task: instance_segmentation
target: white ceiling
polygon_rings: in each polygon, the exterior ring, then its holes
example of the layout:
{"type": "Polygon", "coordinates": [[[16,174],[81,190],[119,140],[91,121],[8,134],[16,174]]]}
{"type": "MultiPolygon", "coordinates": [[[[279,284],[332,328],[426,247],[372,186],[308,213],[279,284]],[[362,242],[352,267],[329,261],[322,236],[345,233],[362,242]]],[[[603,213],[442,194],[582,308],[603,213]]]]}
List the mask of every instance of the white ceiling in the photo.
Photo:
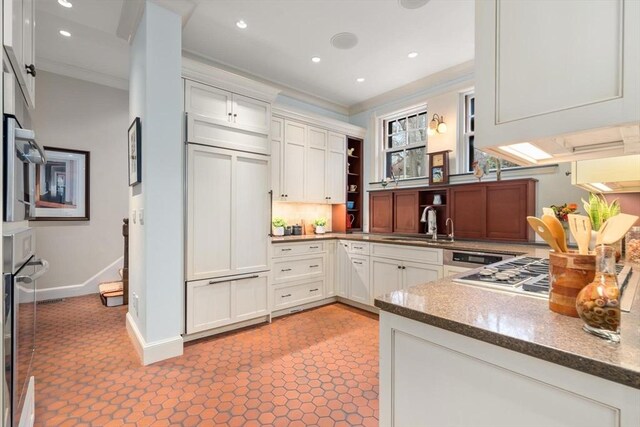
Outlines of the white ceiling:
{"type": "MultiPolygon", "coordinates": [[[[228,66],[344,107],[348,107],[473,58],[474,52],[474,0],[431,0],[422,8],[410,10],[399,7],[397,0],[191,0],[197,4],[183,30],[183,49],[228,66]],[[334,34],[347,31],[355,33],[359,39],[358,45],[349,51],[332,48],[329,41],[334,34]],[[239,19],[246,20],[248,28],[240,31],[234,24],[239,19]],[[406,57],[412,50],[420,53],[414,60],[406,57]],[[317,64],[311,62],[311,56],[320,56],[323,60],[317,64]],[[356,83],[357,77],[364,77],[366,82],[356,83]]],[[[115,36],[124,0],[71,0],[74,6],[69,9],[59,6],[56,0],[37,0],[36,62],[50,68],[55,64],[76,67],[121,80],[128,76],[128,44],[115,36]],[[72,38],[64,38],[57,33],[63,27],[72,33],[72,38]]]]}

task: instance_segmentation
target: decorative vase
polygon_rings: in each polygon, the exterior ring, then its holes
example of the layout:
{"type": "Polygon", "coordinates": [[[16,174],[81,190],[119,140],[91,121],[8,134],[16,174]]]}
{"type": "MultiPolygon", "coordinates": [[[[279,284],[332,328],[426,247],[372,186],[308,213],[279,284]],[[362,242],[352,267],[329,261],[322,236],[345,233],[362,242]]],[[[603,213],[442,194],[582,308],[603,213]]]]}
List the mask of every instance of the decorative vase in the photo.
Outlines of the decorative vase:
{"type": "Polygon", "coordinates": [[[590,239],[588,249],[589,247],[589,251],[593,251],[594,250],[596,246],[597,232],[592,230],[591,233],[591,237],[590,239]]]}
{"type": "Polygon", "coordinates": [[[595,276],[595,255],[581,255],[575,252],[566,252],[556,253],[552,251],[549,254],[549,277],[550,281],[549,304],[550,310],[557,313],[573,317],[579,317],[576,308],[576,299],[580,291],[587,285],[592,282],[595,276]]]}
{"type": "Polygon", "coordinates": [[[285,231],[284,227],[274,227],[273,235],[276,236],[284,236],[285,232],[285,231]]]}
{"type": "Polygon", "coordinates": [[[576,299],[576,309],[581,319],[585,322],[583,329],[592,334],[613,342],[619,342],[619,336],[621,315],[620,310],[620,295],[615,266],[615,249],[610,246],[600,245],[595,249],[596,263],[596,271],[594,280],[580,291],[576,299]]]}
{"type": "Polygon", "coordinates": [[[325,226],[315,226],[315,233],[318,234],[325,234],[325,226]]]}

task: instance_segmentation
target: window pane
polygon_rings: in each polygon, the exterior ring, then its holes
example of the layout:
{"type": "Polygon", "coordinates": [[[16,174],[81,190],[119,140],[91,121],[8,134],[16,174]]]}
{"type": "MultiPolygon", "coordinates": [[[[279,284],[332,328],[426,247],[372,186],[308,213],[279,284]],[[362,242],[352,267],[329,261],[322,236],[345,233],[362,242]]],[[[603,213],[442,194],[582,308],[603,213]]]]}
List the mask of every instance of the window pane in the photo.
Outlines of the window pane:
{"type": "Polygon", "coordinates": [[[387,153],[387,163],[386,161],[387,169],[387,177],[391,178],[394,176],[399,179],[404,177],[404,162],[405,154],[403,150],[399,152],[395,152],[387,153]]]}
{"type": "Polygon", "coordinates": [[[421,114],[418,117],[418,128],[426,128],[426,112],[421,114]]]}
{"type": "Polygon", "coordinates": [[[409,131],[409,144],[414,144],[424,142],[425,138],[426,131],[424,130],[418,130],[414,131],[409,131]]]}
{"type": "Polygon", "coordinates": [[[425,157],[425,147],[420,147],[422,148],[418,148],[407,150],[405,165],[405,177],[409,178],[414,177],[420,177],[425,175],[424,163],[425,157]]]}
{"type": "Polygon", "coordinates": [[[476,150],[474,146],[474,135],[470,135],[468,138],[468,150],[469,156],[468,171],[473,171],[473,162],[476,160],[477,156],[476,152],[479,152],[479,150],[476,150]]]}
{"type": "Polygon", "coordinates": [[[413,115],[413,116],[408,117],[408,128],[409,130],[418,128],[418,119],[417,115],[413,115]]]}
{"type": "Polygon", "coordinates": [[[471,115],[475,115],[475,97],[471,97],[470,100],[469,107],[470,111],[469,114],[471,115]]]}
{"type": "Polygon", "coordinates": [[[394,121],[388,121],[387,124],[387,135],[389,135],[396,132],[394,132],[394,131],[396,124],[396,122],[394,121]]]}
{"type": "Polygon", "coordinates": [[[406,119],[404,118],[398,120],[398,124],[399,128],[398,131],[403,131],[407,130],[407,126],[406,119]]]}
{"type": "Polygon", "coordinates": [[[474,132],[475,128],[474,123],[475,125],[475,117],[471,117],[470,120],[469,126],[469,130],[470,132],[474,132]]]}
{"type": "Polygon", "coordinates": [[[390,136],[389,139],[389,148],[394,148],[401,147],[407,145],[407,136],[406,132],[405,132],[390,136]]]}

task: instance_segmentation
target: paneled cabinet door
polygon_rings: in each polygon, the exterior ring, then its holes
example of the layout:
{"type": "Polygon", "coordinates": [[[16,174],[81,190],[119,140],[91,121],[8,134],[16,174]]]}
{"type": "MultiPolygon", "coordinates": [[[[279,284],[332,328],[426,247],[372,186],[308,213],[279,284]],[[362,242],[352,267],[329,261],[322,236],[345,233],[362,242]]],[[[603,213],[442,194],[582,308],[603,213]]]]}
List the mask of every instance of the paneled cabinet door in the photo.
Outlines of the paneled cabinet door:
{"type": "Polygon", "coordinates": [[[399,233],[419,233],[419,196],[417,191],[401,191],[393,193],[394,201],[393,207],[394,211],[393,221],[394,223],[393,231],[399,233]]]}
{"type": "Polygon", "coordinates": [[[401,261],[381,258],[372,257],[370,260],[371,264],[370,271],[372,297],[375,298],[400,289],[402,288],[402,278],[401,261]]]}
{"type": "Polygon", "coordinates": [[[450,199],[452,216],[455,226],[455,235],[462,238],[484,238],[486,234],[486,185],[474,184],[476,185],[452,186],[450,189],[450,199]]]}
{"type": "Polygon", "coordinates": [[[186,333],[189,334],[227,325],[233,322],[232,305],[232,290],[233,282],[230,281],[218,282],[211,280],[204,280],[187,284],[187,298],[186,333]]]}
{"type": "Polygon", "coordinates": [[[262,274],[242,280],[234,281],[233,284],[235,293],[234,298],[234,321],[237,322],[251,319],[268,314],[268,274],[262,274]]]}
{"type": "Polygon", "coordinates": [[[409,287],[426,283],[436,280],[443,277],[443,267],[418,263],[408,262],[404,261],[403,264],[402,274],[403,272],[403,289],[408,289],[409,287]]]}
{"type": "Polygon", "coordinates": [[[269,178],[270,168],[268,157],[210,147],[188,144],[187,182],[187,281],[267,270],[270,226],[269,178]]]}
{"type": "Polygon", "coordinates": [[[326,174],[327,152],[327,131],[309,126],[307,136],[308,134],[305,174],[305,201],[313,203],[325,203],[328,201],[325,189],[326,174]]]}
{"type": "Polygon", "coordinates": [[[351,258],[350,281],[349,286],[349,294],[348,298],[354,301],[369,305],[371,304],[371,298],[369,274],[369,257],[361,257],[352,255],[351,258]]]}
{"type": "Polygon", "coordinates": [[[211,122],[226,126],[230,125],[232,121],[232,93],[221,89],[189,80],[185,80],[185,111],[191,116],[197,115],[211,122]]]}
{"type": "Polygon", "coordinates": [[[486,193],[487,201],[486,205],[487,213],[487,238],[491,239],[510,240],[527,240],[530,228],[526,220],[528,213],[535,211],[534,189],[528,190],[529,185],[533,188],[534,183],[531,181],[526,181],[514,182],[504,181],[501,183],[492,183],[487,186],[486,193]]]}
{"type": "Polygon", "coordinates": [[[307,126],[296,122],[285,120],[284,141],[284,169],[283,192],[286,201],[305,202],[305,150],[305,145],[307,130],[307,126]]]}
{"type": "Polygon", "coordinates": [[[346,202],[346,136],[332,132],[328,132],[328,157],[326,175],[327,182],[326,186],[328,202],[332,204],[341,204],[346,202]]]}
{"type": "Polygon", "coordinates": [[[393,230],[393,193],[390,191],[382,191],[380,192],[371,192],[370,195],[370,225],[369,223],[370,232],[375,233],[391,233],[393,230]]]}
{"type": "Polygon", "coordinates": [[[27,72],[27,67],[35,67],[35,13],[34,0],[5,0],[3,3],[4,29],[3,42],[8,58],[28,107],[35,108],[35,71],[31,72],[27,72]]]}
{"type": "Polygon", "coordinates": [[[282,201],[286,200],[284,193],[283,179],[284,169],[284,119],[274,117],[271,121],[271,178],[274,201],[282,201]]]}
{"type": "Polygon", "coordinates": [[[324,297],[330,297],[335,295],[336,282],[337,274],[337,254],[336,249],[337,245],[336,241],[327,241],[327,258],[326,256],[327,264],[326,270],[325,291],[324,297]]]}
{"type": "Polygon", "coordinates": [[[233,94],[232,103],[232,112],[233,122],[242,129],[253,132],[268,135],[270,130],[271,108],[270,104],[265,102],[237,94],[233,94]]]}
{"type": "Polygon", "coordinates": [[[348,298],[349,293],[351,274],[351,263],[348,252],[348,243],[343,241],[339,241],[336,248],[337,271],[335,289],[337,296],[348,298]]]}

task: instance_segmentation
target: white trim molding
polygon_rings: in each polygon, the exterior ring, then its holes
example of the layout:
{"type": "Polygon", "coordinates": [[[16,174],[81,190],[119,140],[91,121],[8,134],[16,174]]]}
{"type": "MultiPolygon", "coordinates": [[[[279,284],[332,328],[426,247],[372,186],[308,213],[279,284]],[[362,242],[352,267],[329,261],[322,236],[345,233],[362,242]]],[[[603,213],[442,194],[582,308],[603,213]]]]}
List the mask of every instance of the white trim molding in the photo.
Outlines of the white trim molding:
{"type": "Polygon", "coordinates": [[[180,335],[162,340],[151,342],[146,342],[130,313],[126,313],[126,329],[133,345],[143,365],[147,365],[174,357],[183,355],[184,340],[180,335]]]}
{"type": "Polygon", "coordinates": [[[367,130],[358,126],[349,123],[308,112],[304,112],[276,104],[272,106],[272,115],[303,122],[317,126],[324,127],[333,131],[345,133],[346,135],[361,138],[365,138],[367,130]]]}
{"type": "Polygon", "coordinates": [[[64,63],[44,57],[37,56],[38,71],[42,70],[48,72],[73,78],[94,83],[127,91],[129,90],[129,83],[128,78],[123,78],[76,66],[64,63]]]}
{"type": "MultiPolygon", "coordinates": [[[[48,288],[41,288],[36,290],[36,301],[41,301],[55,299],[74,297],[92,294],[97,294],[99,291],[99,284],[103,282],[120,280],[119,270],[123,267],[124,256],[119,258],[84,282],[79,284],[60,286],[48,288]]],[[[20,294],[33,293],[31,291],[20,288],[20,294]]]]}

